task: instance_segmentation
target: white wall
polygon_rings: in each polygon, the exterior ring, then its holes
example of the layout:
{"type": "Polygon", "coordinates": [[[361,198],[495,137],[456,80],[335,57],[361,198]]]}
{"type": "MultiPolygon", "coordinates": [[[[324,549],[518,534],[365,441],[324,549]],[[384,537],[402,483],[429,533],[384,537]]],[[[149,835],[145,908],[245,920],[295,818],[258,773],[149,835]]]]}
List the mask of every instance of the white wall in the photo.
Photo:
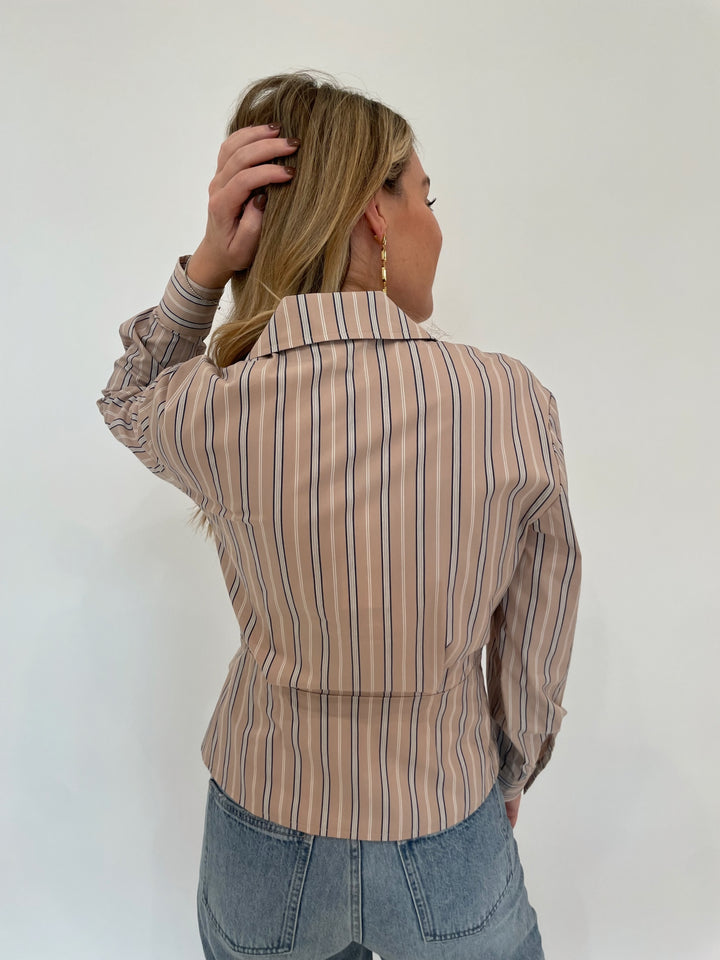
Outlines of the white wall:
{"type": "Polygon", "coordinates": [[[0,952],[4,957],[110,960],[201,957],[194,903],[207,778],[199,745],[238,639],[213,550],[186,527],[190,502],[151,475],[110,436],[94,406],[121,346],[116,329],[130,315],[157,302],[178,254],[193,251],[204,229],[206,191],[231,105],[245,83],[278,70],[321,68],[382,98],[416,125],[445,238],[437,279],[435,321],[457,339],[521,357],[557,395],[566,450],[571,502],[586,570],[564,724],[552,764],[524,799],[516,833],[549,960],[690,960],[720,956],[718,782],[718,318],[720,227],[720,2],[679,0],[548,0],[334,3],[120,0],[113,2],[2,3],[1,299],[4,362],[2,372],[2,737],[0,952]]]}

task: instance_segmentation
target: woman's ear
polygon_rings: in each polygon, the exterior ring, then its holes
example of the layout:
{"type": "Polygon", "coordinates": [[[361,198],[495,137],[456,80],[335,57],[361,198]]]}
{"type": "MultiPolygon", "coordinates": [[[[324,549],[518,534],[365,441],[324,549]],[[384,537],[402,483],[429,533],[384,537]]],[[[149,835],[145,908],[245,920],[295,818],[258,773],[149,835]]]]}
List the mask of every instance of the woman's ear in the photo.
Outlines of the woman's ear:
{"type": "Polygon", "coordinates": [[[378,206],[378,194],[366,205],[363,215],[374,237],[381,239],[386,232],[387,228],[387,221],[378,206]]]}

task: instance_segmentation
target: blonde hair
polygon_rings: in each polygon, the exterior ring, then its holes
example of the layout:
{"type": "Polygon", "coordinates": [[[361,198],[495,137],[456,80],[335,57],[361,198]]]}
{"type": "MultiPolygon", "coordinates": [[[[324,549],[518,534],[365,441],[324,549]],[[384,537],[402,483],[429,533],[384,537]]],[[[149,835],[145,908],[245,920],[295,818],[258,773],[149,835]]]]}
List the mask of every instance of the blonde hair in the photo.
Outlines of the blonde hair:
{"type": "MultiPolygon", "coordinates": [[[[369,201],[382,188],[400,194],[400,180],[415,147],[414,133],[406,120],[380,102],[338,84],[334,78],[318,71],[274,75],[251,84],[241,95],[227,130],[227,136],[244,126],[281,123],[280,136],[300,138],[301,144],[295,154],[276,161],[297,168],[292,181],[282,185],[268,185],[261,235],[254,261],[248,270],[235,274],[231,281],[233,303],[227,320],[214,331],[207,354],[218,367],[226,367],[246,357],[283,297],[305,293],[334,292],[342,289],[350,261],[350,235],[369,201]]],[[[209,536],[212,532],[211,517],[198,506],[190,522],[209,536]]]]}
{"type": "Polygon", "coordinates": [[[282,298],[303,293],[333,292],[342,289],[350,261],[350,235],[367,204],[381,187],[398,193],[400,179],[415,146],[414,134],[406,120],[380,102],[340,85],[332,76],[315,71],[274,75],[254,83],[243,92],[227,129],[227,136],[244,126],[281,123],[280,136],[301,138],[297,152],[276,162],[295,167],[295,175],[288,184],[268,185],[260,242],[251,268],[235,275],[231,282],[233,305],[227,321],[217,328],[207,352],[215,364],[223,368],[246,357],[282,298]]]}

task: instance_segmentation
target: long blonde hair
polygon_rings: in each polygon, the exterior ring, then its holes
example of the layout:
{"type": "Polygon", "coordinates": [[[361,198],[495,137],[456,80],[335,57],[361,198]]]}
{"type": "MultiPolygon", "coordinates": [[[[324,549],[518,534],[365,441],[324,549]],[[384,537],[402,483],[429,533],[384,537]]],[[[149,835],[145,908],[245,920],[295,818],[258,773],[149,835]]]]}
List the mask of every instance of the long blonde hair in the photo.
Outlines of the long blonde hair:
{"type": "MultiPolygon", "coordinates": [[[[416,146],[413,132],[407,121],[382,103],[338,84],[334,78],[319,71],[278,74],[255,82],[242,93],[227,129],[227,136],[244,126],[281,123],[280,136],[301,138],[301,144],[295,154],[277,161],[297,168],[292,181],[281,185],[268,185],[261,236],[254,261],[249,269],[238,273],[231,279],[232,305],[228,317],[213,333],[207,356],[219,367],[226,367],[246,357],[283,297],[304,293],[341,291],[350,264],[350,235],[368,203],[381,187],[399,194],[401,176],[416,146]]],[[[213,533],[209,517],[199,506],[190,520],[208,535],[213,533]]]]}
{"type": "Polygon", "coordinates": [[[351,232],[367,204],[381,187],[397,193],[400,177],[411,156],[415,143],[412,129],[403,118],[378,101],[341,86],[331,76],[314,71],[280,74],[255,82],[243,92],[227,129],[228,135],[245,126],[279,122],[281,137],[299,137],[302,143],[294,155],[277,161],[296,168],[291,183],[268,186],[261,237],[253,264],[248,270],[236,274],[231,281],[233,304],[227,320],[215,331],[208,352],[214,363],[223,368],[247,356],[282,297],[304,293],[333,292],[341,289],[349,266],[351,232]]]}

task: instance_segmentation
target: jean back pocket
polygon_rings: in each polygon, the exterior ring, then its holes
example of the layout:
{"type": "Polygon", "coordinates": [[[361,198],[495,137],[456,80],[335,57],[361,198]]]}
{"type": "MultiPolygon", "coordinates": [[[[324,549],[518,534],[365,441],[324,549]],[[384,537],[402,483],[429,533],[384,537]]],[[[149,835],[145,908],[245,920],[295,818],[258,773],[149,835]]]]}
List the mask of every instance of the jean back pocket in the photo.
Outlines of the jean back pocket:
{"type": "Polygon", "coordinates": [[[489,923],[508,888],[518,861],[517,849],[499,788],[496,783],[482,805],[467,818],[444,831],[398,842],[398,848],[424,940],[429,942],[450,940],[477,933],[489,923]]]}
{"type": "Polygon", "coordinates": [[[255,816],[233,801],[211,780],[209,785],[200,879],[200,892],[211,929],[232,949],[242,953],[263,954],[280,954],[292,950],[305,877],[313,843],[313,837],[255,816]]]}

